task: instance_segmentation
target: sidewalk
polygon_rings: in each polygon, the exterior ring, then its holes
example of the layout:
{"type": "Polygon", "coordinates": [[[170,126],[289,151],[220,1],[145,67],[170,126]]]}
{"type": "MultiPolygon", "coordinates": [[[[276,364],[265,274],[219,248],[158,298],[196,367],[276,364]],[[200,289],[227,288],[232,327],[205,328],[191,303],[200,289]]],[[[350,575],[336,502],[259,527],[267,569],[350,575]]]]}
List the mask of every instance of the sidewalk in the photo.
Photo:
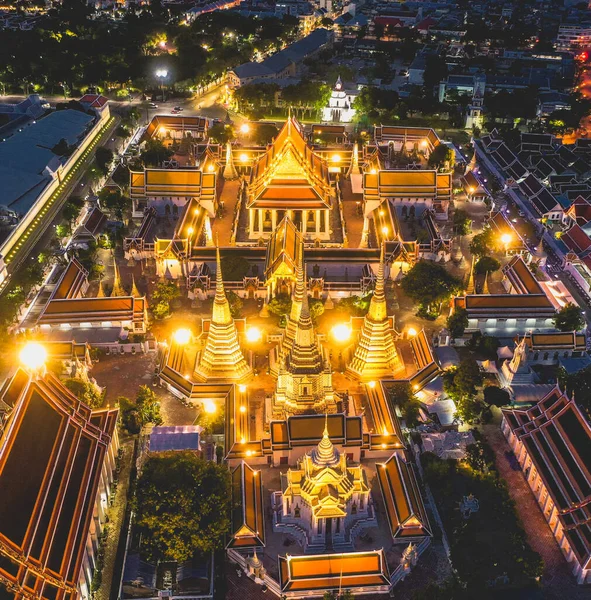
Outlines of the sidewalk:
{"type": "Polygon", "coordinates": [[[120,536],[127,533],[121,531],[125,518],[128,497],[130,475],[133,457],[134,439],[128,439],[120,446],[123,450],[119,480],[113,505],[108,509],[109,525],[109,532],[105,549],[105,555],[101,586],[95,594],[95,600],[108,600],[112,597],[111,590],[115,571],[122,569],[123,565],[115,565],[120,536]]]}

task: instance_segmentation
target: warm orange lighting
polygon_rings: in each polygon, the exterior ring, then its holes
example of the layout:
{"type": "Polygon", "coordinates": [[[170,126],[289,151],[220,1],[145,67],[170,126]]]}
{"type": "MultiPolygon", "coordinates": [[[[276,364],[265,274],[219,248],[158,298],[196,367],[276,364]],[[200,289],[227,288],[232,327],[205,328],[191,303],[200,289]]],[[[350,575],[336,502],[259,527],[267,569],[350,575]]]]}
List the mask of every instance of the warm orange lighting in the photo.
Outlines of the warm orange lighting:
{"type": "Polygon", "coordinates": [[[337,163],[341,161],[341,156],[338,154],[333,154],[331,158],[332,162],[337,163]]]}
{"type": "Polygon", "coordinates": [[[246,337],[247,341],[251,343],[255,343],[259,342],[262,338],[262,331],[257,327],[251,326],[246,331],[246,337]]]}
{"type": "Polygon", "coordinates": [[[214,172],[215,170],[215,165],[213,164],[209,164],[207,168],[208,172],[214,172]]]}
{"type": "Polygon", "coordinates": [[[177,330],[174,334],[174,339],[176,343],[183,345],[188,343],[191,339],[192,335],[190,330],[182,328],[177,330]]]}
{"type": "Polygon", "coordinates": [[[428,146],[428,142],[425,138],[424,140],[422,140],[420,144],[422,146],[420,147],[426,148],[428,146]]]}
{"type": "Polygon", "coordinates": [[[159,132],[161,135],[165,135],[166,133],[166,128],[162,126],[162,127],[159,128],[159,132]]]}
{"type": "Polygon", "coordinates": [[[387,447],[388,446],[384,443],[382,443],[381,446],[382,449],[386,449],[387,447]]]}
{"type": "Polygon", "coordinates": [[[369,387],[373,389],[374,388],[376,387],[376,382],[372,380],[368,383],[369,387]]]}
{"type": "Polygon", "coordinates": [[[382,232],[384,236],[388,236],[389,230],[387,226],[385,226],[382,228],[382,232]]]}
{"type": "Polygon", "coordinates": [[[250,127],[248,123],[245,123],[241,125],[240,130],[241,133],[245,134],[249,133],[250,129],[250,127]]]}
{"type": "Polygon", "coordinates": [[[239,156],[241,162],[247,162],[248,160],[248,155],[244,153],[240,154],[240,158],[239,156]]]}
{"type": "Polygon", "coordinates": [[[417,331],[415,328],[411,327],[407,330],[407,333],[409,337],[413,337],[417,335],[417,331]]]}
{"type": "Polygon", "coordinates": [[[19,357],[22,364],[26,367],[32,370],[36,370],[42,367],[45,363],[47,359],[47,351],[40,343],[31,342],[26,344],[20,353],[19,357]]]}
{"type": "Polygon", "coordinates": [[[370,170],[370,174],[375,175],[377,172],[375,168],[373,168],[370,170]]]}
{"type": "Polygon", "coordinates": [[[188,232],[188,236],[192,236],[194,232],[194,228],[193,227],[189,227],[187,231],[188,232]]]}
{"type": "Polygon", "coordinates": [[[241,407],[240,405],[240,411],[241,413],[245,413],[247,409],[246,410],[246,406],[242,405],[241,407]]]}
{"type": "Polygon", "coordinates": [[[341,342],[345,342],[349,340],[351,336],[351,329],[348,325],[344,324],[336,324],[332,329],[332,334],[336,341],[341,342]]]}
{"type": "Polygon", "coordinates": [[[239,391],[242,393],[245,393],[246,389],[246,385],[242,384],[241,384],[237,387],[239,387],[239,391]]]}
{"type": "Polygon", "coordinates": [[[506,245],[510,243],[511,241],[511,235],[509,234],[503,234],[501,237],[501,239],[502,243],[506,245]]]}
{"type": "Polygon", "coordinates": [[[214,402],[210,400],[207,400],[204,404],[204,409],[207,413],[212,414],[216,412],[216,406],[214,402]]]}

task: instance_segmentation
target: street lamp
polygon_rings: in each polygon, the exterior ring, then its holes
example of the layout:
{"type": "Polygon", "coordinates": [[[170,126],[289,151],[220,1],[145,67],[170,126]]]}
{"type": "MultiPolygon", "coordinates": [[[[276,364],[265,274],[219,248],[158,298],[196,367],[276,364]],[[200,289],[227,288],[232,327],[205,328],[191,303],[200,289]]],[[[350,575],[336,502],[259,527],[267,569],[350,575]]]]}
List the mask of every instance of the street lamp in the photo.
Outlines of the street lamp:
{"type": "Polygon", "coordinates": [[[158,80],[160,81],[160,85],[162,93],[162,102],[164,102],[165,101],[163,84],[169,72],[165,69],[158,69],[155,74],[158,80]]]}
{"type": "Polygon", "coordinates": [[[182,328],[177,330],[174,334],[174,339],[176,343],[180,345],[184,345],[188,343],[191,339],[192,335],[190,330],[182,328]]]}
{"type": "Polygon", "coordinates": [[[47,359],[47,351],[41,344],[34,342],[30,342],[24,346],[20,353],[19,357],[22,364],[28,369],[33,372],[37,371],[43,367],[47,359]]]}
{"type": "Polygon", "coordinates": [[[351,335],[351,329],[348,325],[344,324],[336,324],[332,329],[332,334],[337,342],[346,342],[350,339],[351,335]]]}
{"type": "Polygon", "coordinates": [[[506,233],[501,236],[501,240],[504,246],[505,254],[508,250],[508,246],[511,241],[511,235],[506,233]]]}
{"type": "Polygon", "coordinates": [[[246,330],[246,338],[249,343],[256,343],[260,341],[262,337],[262,332],[258,327],[252,326],[246,330]]]}
{"type": "Polygon", "coordinates": [[[250,127],[248,123],[243,123],[240,128],[240,132],[243,134],[248,134],[250,131],[250,127]]]}
{"type": "Polygon", "coordinates": [[[216,412],[216,406],[214,402],[210,400],[208,400],[204,402],[204,409],[206,413],[212,414],[216,412]]]}

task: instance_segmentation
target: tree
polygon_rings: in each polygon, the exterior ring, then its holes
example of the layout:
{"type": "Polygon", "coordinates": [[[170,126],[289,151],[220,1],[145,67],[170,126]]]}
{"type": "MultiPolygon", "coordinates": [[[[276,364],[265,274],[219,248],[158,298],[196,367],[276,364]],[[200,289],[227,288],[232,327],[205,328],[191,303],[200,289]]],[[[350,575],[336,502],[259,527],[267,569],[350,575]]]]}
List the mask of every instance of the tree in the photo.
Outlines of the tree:
{"type": "Polygon", "coordinates": [[[575,398],[576,402],[587,411],[588,416],[591,417],[591,366],[574,373],[568,375],[564,368],[559,369],[559,381],[562,387],[565,388],[567,393],[575,398]]]}
{"type": "Polygon", "coordinates": [[[561,331],[566,332],[583,330],[586,324],[585,319],[581,310],[578,306],[570,302],[569,302],[563,306],[553,319],[554,326],[561,331]]]}
{"type": "Polygon", "coordinates": [[[251,266],[247,259],[242,256],[233,254],[224,256],[221,260],[222,272],[224,276],[224,280],[231,281],[241,281],[249,273],[251,266]]]}
{"type": "Polygon", "coordinates": [[[152,299],[157,301],[161,301],[169,303],[175,299],[180,296],[180,290],[176,284],[168,280],[164,280],[159,282],[154,290],[152,294],[152,299]]]}
{"type": "Polygon", "coordinates": [[[96,149],[95,160],[97,165],[99,169],[103,175],[107,175],[108,173],[114,157],[113,151],[109,148],[103,146],[96,149]]]}
{"type": "Polygon", "coordinates": [[[222,123],[217,123],[208,128],[208,136],[213,142],[221,144],[225,144],[229,141],[235,140],[236,136],[234,130],[230,125],[226,125],[222,123]]]}
{"type": "Polygon", "coordinates": [[[409,383],[395,383],[387,388],[390,401],[393,406],[397,406],[404,417],[407,426],[412,427],[417,424],[418,420],[420,404],[419,400],[413,392],[409,383]]]}
{"type": "Polygon", "coordinates": [[[481,385],[482,381],[482,375],[479,365],[471,356],[462,360],[457,367],[452,367],[444,373],[444,389],[454,400],[458,400],[464,397],[471,397],[475,396],[477,386],[481,385]]]}
{"type": "Polygon", "coordinates": [[[430,154],[428,160],[429,167],[452,169],[455,163],[455,156],[453,151],[450,147],[443,143],[439,143],[430,154]]]}
{"type": "Polygon", "coordinates": [[[235,292],[231,290],[226,290],[226,296],[230,307],[230,311],[233,318],[238,318],[242,316],[243,300],[235,292]]]}
{"type": "Polygon", "coordinates": [[[173,155],[173,151],[166,147],[161,140],[157,138],[153,138],[146,141],[144,151],[141,153],[140,158],[144,165],[150,167],[160,167],[164,161],[168,160],[173,155]]]}
{"type": "Polygon", "coordinates": [[[473,470],[483,473],[488,473],[495,463],[495,455],[493,450],[486,444],[480,440],[476,440],[474,444],[471,444],[466,447],[466,456],[465,460],[473,470]]]}
{"type": "Polygon", "coordinates": [[[469,324],[467,309],[462,308],[456,308],[453,313],[448,316],[446,325],[452,339],[460,338],[469,324]]]}
{"type": "Polygon", "coordinates": [[[162,560],[183,562],[192,558],[196,552],[207,553],[221,548],[226,534],[230,526],[230,503],[231,491],[230,476],[227,467],[204,459],[190,451],[166,452],[150,455],[144,464],[137,485],[136,495],[133,503],[136,515],[136,523],[142,539],[142,552],[148,560],[155,563],[162,560]]]}
{"type": "Polygon", "coordinates": [[[309,309],[312,320],[316,323],[318,318],[324,313],[324,304],[321,299],[311,298],[309,300],[309,309]]]}
{"type": "Polygon", "coordinates": [[[475,274],[481,275],[499,270],[501,265],[499,261],[492,257],[488,256],[481,256],[477,262],[476,262],[474,270],[475,274]]]}
{"type": "Polygon", "coordinates": [[[453,227],[458,235],[468,235],[470,232],[472,220],[470,218],[467,212],[461,209],[455,211],[453,219],[453,227]]]}
{"type": "Polygon", "coordinates": [[[64,385],[80,400],[92,408],[98,408],[102,405],[103,397],[98,387],[89,382],[76,378],[69,378],[64,381],[64,385]]]}
{"type": "Polygon", "coordinates": [[[149,423],[156,425],[162,425],[162,418],[160,412],[160,402],[154,392],[146,384],[139,387],[136,397],[136,406],[139,416],[140,423],[143,426],[149,423]]]}
{"type": "Polygon", "coordinates": [[[118,396],[115,403],[119,406],[121,424],[126,431],[131,434],[138,434],[141,430],[142,425],[139,413],[134,403],[128,398],[124,396],[118,396]]]}
{"type": "Polygon", "coordinates": [[[263,146],[269,144],[276,136],[278,132],[277,127],[273,124],[264,123],[256,127],[253,136],[254,142],[259,145],[263,146]]]}
{"type": "Polygon", "coordinates": [[[495,250],[492,241],[492,233],[490,229],[487,229],[482,232],[474,236],[470,244],[470,253],[478,257],[480,257],[490,254],[488,253],[495,250]]]}
{"type": "Polygon", "coordinates": [[[429,312],[438,312],[440,304],[451,297],[451,295],[461,289],[461,282],[447,271],[444,267],[429,261],[421,260],[415,264],[402,281],[401,286],[405,293],[413,300],[429,312]]]}
{"type": "Polygon", "coordinates": [[[291,297],[286,294],[279,294],[269,302],[267,307],[269,312],[279,317],[285,316],[290,312],[291,308],[291,297]]]}
{"type": "Polygon", "coordinates": [[[510,395],[506,390],[494,385],[491,385],[484,388],[484,401],[487,405],[492,406],[500,407],[505,406],[509,404],[511,400],[510,395]]]}
{"type": "Polygon", "coordinates": [[[130,199],[123,194],[120,189],[103,188],[98,194],[100,205],[110,212],[118,221],[123,221],[125,211],[130,207],[130,199]]]}

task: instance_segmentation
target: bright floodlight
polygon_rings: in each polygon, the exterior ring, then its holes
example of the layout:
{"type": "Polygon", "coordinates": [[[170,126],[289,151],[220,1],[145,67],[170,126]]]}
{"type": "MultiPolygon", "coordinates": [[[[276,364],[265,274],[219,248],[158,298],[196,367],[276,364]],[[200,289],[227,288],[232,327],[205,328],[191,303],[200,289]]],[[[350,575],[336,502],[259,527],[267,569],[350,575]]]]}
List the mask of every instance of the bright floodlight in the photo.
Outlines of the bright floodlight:
{"type": "Polygon", "coordinates": [[[503,234],[501,237],[501,239],[502,243],[506,245],[510,243],[511,239],[511,235],[509,234],[503,234]]]}
{"type": "Polygon", "coordinates": [[[375,388],[376,384],[376,382],[372,380],[368,384],[370,388],[375,388]]]}
{"type": "Polygon", "coordinates": [[[246,134],[250,131],[250,127],[248,123],[245,123],[241,125],[240,130],[241,133],[246,134]]]}
{"type": "Polygon", "coordinates": [[[389,231],[387,226],[385,226],[382,228],[382,232],[384,236],[387,236],[389,231]]]}
{"type": "Polygon", "coordinates": [[[341,161],[341,156],[338,154],[333,154],[331,160],[333,161],[331,162],[337,163],[341,161]]]}
{"type": "Polygon", "coordinates": [[[246,337],[247,341],[251,343],[255,343],[260,341],[262,337],[262,333],[260,329],[258,327],[250,326],[246,331],[246,337]]]}
{"type": "Polygon", "coordinates": [[[248,160],[248,155],[244,153],[240,154],[240,161],[243,162],[247,162],[248,160]]]}
{"type": "Polygon", "coordinates": [[[214,402],[210,400],[207,400],[204,404],[204,408],[207,413],[212,414],[216,412],[216,406],[214,402]]]}
{"type": "Polygon", "coordinates": [[[407,332],[409,337],[413,337],[417,335],[417,332],[415,328],[411,327],[410,327],[407,332]]]}
{"type": "Polygon", "coordinates": [[[332,333],[336,341],[341,342],[345,342],[349,340],[351,335],[351,330],[349,326],[345,324],[336,324],[332,329],[332,333]]]}
{"type": "Polygon", "coordinates": [[[24,346],[20,353],[20,360],[23,364],[23,365],[32,370],[36,370],[42,367],[46,361],[47,357],[47,353],[45,348],[40,343],[30,342],[24,346]]]}
{"type": "Polygon", "coordinates": [[[240,405],[240,411],[241,413],[245,413],[247,409],[246,410],[246,406],[242,405],[241,407],[240,405]]]}
{"type": "Polygon", "coordinates": [[[246,385],[242,384],[240,384],[239,386],[239,390],[242,394],[243,393],[246,391],[246,385]]]}
{"type": "Polygon", "coordinates": [[[166,78],[168,73],[166,69],[159,69],[157,70],[156,71],[156,77],[162,78],[166,78]]]}
{"type": "Polygon", "coordinates": [[[208,165],[208,172],[213,172],[215,169],[215,165],[212,163],[208,165]]]}
{"type": "Polygon", "coordinates": [[[174,339],[178,344],[182,345],[186,344],[190,341],[191,337],[191,331],[187,329],[178,329],[174,335],[174,339]]]}
{"type": "Polygon", "coordinates": [[[423,147],[423,148],[427,147],[428,143],[429,142],[425,139],[421,141],[421,147],[423,147]]]}

